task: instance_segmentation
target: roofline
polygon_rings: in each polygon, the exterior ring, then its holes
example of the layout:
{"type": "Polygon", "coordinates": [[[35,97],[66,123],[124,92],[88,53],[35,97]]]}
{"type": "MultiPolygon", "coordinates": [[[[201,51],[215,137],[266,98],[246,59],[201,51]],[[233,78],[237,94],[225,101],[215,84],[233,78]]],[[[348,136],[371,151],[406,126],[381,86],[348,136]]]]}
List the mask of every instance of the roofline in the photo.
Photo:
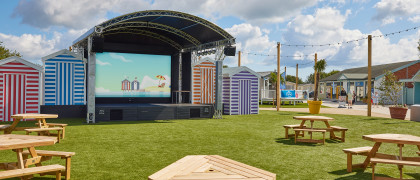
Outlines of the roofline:
{"type": "Polygon", "coordinates": [[[37,70],[42,72],[43,68],[42,66],[36,64],[23,59],[21,57],[15,56],[11,56],[13,57],[10,57],[3,59],[0,61],[0,65],[3,65],[13,61],[17,61],[21,63],[37,70]]]}
{"type": "MultiPolygon", "coordinates": [[[[420,60],[417,60],[413,61],[413,62],[400,67],[392,70],[390,71],[393,73],[402,69],[408,67],[417,63],[420,63],[420,60]]],[[[374,80],[377,80],[383,77],[383,75],[384,77],[386,73],[384,73],[374,78],[374,80]]]]}
{"type": "MultiPolygon", "coordinates": [[[[203,44],[198,45],[203,45],[211,43],[215,43],[217,45],[231,45],[235,44],[235,38],[229,33],[225,30],[219,26],[207,20],[197,16],[190,14],[177,11],[165,10],[146,10],[144,11],[139,11],[126,14],[110,19],[99,24],[95,26],[82,35],[73,42],[73,46],[80,43],[90,36],[96,34],[100,35],[102,32],[102,30],[113,25],[139,17],[156,16],[160,16],[160,17],[164,16],[180,18],[194,22],[198,24],[201,24],[222,36],[224,38],[215,41],[203,44]]],[[[192,47],[183,47],[182,50],[188,50],[192,49],[192,47]]]]}
{"type": "Polygon", "coordinates": [[[44,62],[49,59],[53,57],[55,57],[61,54],[63,54],[63,52],[67,52],[71,54],[70,55],[74,56],[76,58],[82,58],[80,59],[84,62],[86,62],[86,59],[80,55],[66,49],[61,49],[63,50],[60,50],[56,52],[46,56],[42,57],[42,61],[44,62]]]}
{"type": "Polygon", "coordinates": [[[419,71],[410,79],[401,79],[398,81],[403,82],[417,82],[413,80],[415,79],[414,78],[417,76],[420,76],[420,71],[419,71]]]}
{"type": "MultiPolygon", "coordinates": [[[[233,71],[234,73],[232,74],[236,74],[244,70],[246,70],[252,74],[256,76],[258,77],[256,78],[260,78],[263,77],[256,72],[249,68],[245,66],[241,66],[239,67],[232,67],[230,68],[235,68],[235,71],[233,71]]],[[[223,73],[224,76],[225,74],[229,76],[230,77],[231,77],[233,76],[228,73],[223,73]]]]}

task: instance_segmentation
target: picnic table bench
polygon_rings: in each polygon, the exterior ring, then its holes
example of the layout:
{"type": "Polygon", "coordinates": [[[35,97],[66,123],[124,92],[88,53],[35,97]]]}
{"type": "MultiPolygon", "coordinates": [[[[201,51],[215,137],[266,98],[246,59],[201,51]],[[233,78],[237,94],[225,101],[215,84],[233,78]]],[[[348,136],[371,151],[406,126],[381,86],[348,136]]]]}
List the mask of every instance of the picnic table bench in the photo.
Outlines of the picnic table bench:
{"type": "MultiPolygon", "coordinates": [[[[65,169],[61,174],[65,176],[65,179],[68,180],[70,179],[71,165],[71,158],[74,154],[75,156],[75,152],[70,152],[56,151],[40,150],[36,150],[36,153],[43,158],[41,158],[41,162],[48,160],[49,160],[53,157],[60,157],[61,159],[65,159],[65,169]]],[[[27,159],[28,155],[30,155],[30,152],[26,150],[22,152],[24,159],[27,159]]]]}
{"type": "Polygon", "coordinates": [[[55,127],[53,128],[35,128],[25,129],[27,135],[28,135],[33,132],[37,132],[39,136],[40,135],[47,136],[56,135],[57,137],[58,144],[60,141],[61,135],[60,135],[62,130],[64,130],[60,127],[55,127]],[[57,134],[53,134],[49,132],[52,131],[57,131],[57,134]]]}
{"type": "MultiPolygon", "coordinates": [[[[299,126],[300,127],[295,127],[293,128],[302,129],[307,129],[324,130],[327,132],[330,132],[330,139],[337,139],[343,142],[345,142],[345,132],[349,129],[337,126],[330,126],[329,121],[333,121],[334,119],[329,117],[321,116],[295,116],[293,117],[295,120],[299,120],[302,121],[299,126]],[[315,121],[322,122],[325,124],[326,128],[314,128],[313,125],[315,121]],[[306,121],[310,121],[310,126],[309,128],[305,127],[305,123],[306,121]],[[334,132],[341,132],[341,137],[336,136],[334,132]]],[[[314,131],[308,131],[306,130],[306,132],[308,132],[310,136],[310,140],[312,140],[312,132],[314,131]]],[[[300,131],[295,131],[295,133],[300,133],[300,131]]],[[[316,142],[320,142],[322,141],[318,141],[316,142]]],[[[321,142],[325,142],[325,139],[324,141],[321,142]]]]}
{"type": "Polygon", "coordinates": [[[372,169],[372,179],[375,179],[375,165],[379,163],[388,164],[392,164],[397,165],[400,173],[400,179],[402,179],[402,172],[403,166],[420,166],[420,157],[404,157],[402,153],[402,148],[406,145],[415,145],[420,151],[420,137],[411,135],[401,134],[375,134],[371,135],[363,135],[363,139],[375,142],[374,146],[372,148],[368,154],[363,164],[363,168],[366,168],[370,162],[372,169]],[[386,154],[378,153],[378,151],[382,143],[390,143],[397,144],[399,150],[399,154],[398,156],[386,154]]]}
{"type": "Polygon", "coordinates": [[[326,130],[312,129],[294,129],[295,133],[295,143],[300,142],[305,142],[316,143],[320,143],[325,144],[325,136],[326,130]],[[312,135],[311,133],[310,139],[298,139],[299,132],[312,132],[310,133],[315,132],[321,132],[323,135],[323,139],[320,140],[312,139],[312,135]]]}
{"type": "Polygon", "coordinates": [[[359,168],[363,166],[363,163],[357,164],[352,165],[352,156],[355,155],[362,155],[367,156],[367,154],[371,151],[372,147],[368,146],[364,146],[366,147],[359,147],[355,148],[343,149],[343,153],[344,151],[347,155],[347,172],[352,172],[352,169],[355,168],[359,167],[359,168]]]}
{"type": "Polygon", "coordinates": [[[26,179],[30,176],[37,174],[47,173],[48,172],[55,173],[56,179],[61,180],[61,171],[65,169],[65,167],[60,165],[53,165],[43,166],[40,164],[41,160],[41,156],[36,153],[35,147],[41,146],[54,145],[57,141],[55,137],[37,136],[23,135],[9,134],[5,134],[0,136],[0,150],[14,150],[17,155],[17,162],[0,163],[0,168],[6,171],[0,171],[0,179],[15,177],[21,177],[22,179],[26,179]],[[31,158],[26,158],[24,159],[22,154],[24,148],[27,148],[31,158]],[[28,167],[32,165],[36,165],[36,167],[28,167]]]}

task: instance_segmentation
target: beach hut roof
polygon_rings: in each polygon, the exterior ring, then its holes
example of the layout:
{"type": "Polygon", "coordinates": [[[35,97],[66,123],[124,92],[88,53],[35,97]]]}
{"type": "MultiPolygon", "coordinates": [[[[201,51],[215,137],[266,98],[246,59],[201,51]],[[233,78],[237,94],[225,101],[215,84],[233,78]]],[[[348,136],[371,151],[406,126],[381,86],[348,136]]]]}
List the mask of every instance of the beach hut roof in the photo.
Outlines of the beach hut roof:
{"type": "Polygon", "coordinates": [[[73,58],[78,58],[84,62],[86,62],[86,59],[82,57],[82,55],[81,54],[77,54],[66,49],[63,49],[61,50],[46,56],[42,58],[42,62],[43,60],[44,62],[49,59],[52,59],[60,55],[67,55],[75,57],[73,58]]]}
{"type": "Polygon", "coordinates": [[[224,76],[225,75],[229,75],[227,76],[231,77],[236,74],[237,74],[242,71],[247,71],[256,76],[259,78],[262,76],[256,72],[245,66],[241,66],[239,67],[235,67],[223,68],[222,72],[224,76]]]}
{"type": "Polygon", "coordinates": [[[0,60],[0,65],[2,65],[15,61],[19,62],[30,67],[35,69],[39,71],[42,71],[42,66],[41,66],[37,64],[32,63],[17,56],[13,56],[2,60],[0,60]]]}

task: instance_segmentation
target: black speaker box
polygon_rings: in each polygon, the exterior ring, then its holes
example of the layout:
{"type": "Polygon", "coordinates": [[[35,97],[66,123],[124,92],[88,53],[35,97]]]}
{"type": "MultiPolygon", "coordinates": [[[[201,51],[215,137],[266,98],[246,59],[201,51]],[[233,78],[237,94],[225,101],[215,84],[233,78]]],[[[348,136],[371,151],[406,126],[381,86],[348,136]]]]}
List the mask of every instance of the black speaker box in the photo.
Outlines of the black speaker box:
{"type": "Polygon", "coordinates": [[[224,50],[224,54],[227,56],[235,56],[236,51],[236,47],[229,46],[231,47],[225,47],[224,50]]]}
{"type": "Polygon", "coordinates": [[[102,37],[93,37],[92,40],[92,52],[97,52],[101,53],[103,52],[104,44],[104,38],[102,37]]]}

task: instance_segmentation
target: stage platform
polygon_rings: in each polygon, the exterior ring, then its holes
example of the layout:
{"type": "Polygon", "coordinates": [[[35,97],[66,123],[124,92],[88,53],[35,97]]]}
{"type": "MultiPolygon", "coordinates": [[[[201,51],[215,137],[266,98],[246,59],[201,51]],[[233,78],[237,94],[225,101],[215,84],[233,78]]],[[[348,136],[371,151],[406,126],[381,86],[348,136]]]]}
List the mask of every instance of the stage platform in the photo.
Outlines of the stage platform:
{"type": "Polygon", "coordinates": [[[214,112],[213,104],[156,104],[152,103],[148,104],[131,104],[96,104],[95,112],[96,120],[99,121],[127,120],[161,120],[178,119],[201,118],[212,118],[214,112]]]}

